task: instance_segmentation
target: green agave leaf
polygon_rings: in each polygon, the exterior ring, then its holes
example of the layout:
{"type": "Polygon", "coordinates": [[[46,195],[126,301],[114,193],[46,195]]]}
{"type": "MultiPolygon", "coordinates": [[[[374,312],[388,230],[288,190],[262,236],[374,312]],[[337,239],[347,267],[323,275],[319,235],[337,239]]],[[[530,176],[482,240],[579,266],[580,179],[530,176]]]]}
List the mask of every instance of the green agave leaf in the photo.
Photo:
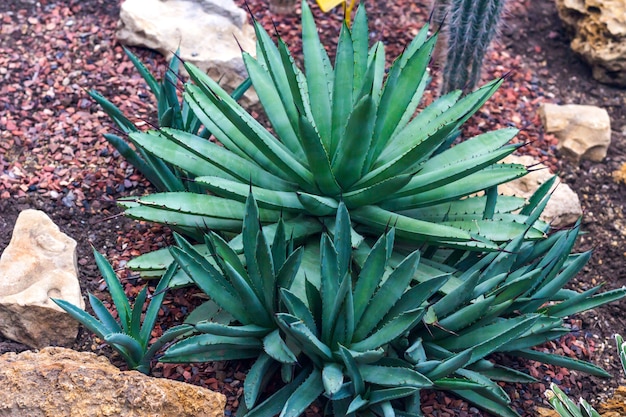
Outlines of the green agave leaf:
{"type": "MultiPolygon", "coordinates": [[[[439,319],[439,324],[447,333],[459,331],[466,328],[480,319],[494,303],[495,296],[484,298],[482,297],[463,307],[451,314],[439,319]]],[[[440,332],[436,332],[436,334],[443,334],[440,332]]]]}
{"type": "Polygon", "coordinates": [[[322,380],[324,388],[325,394],[332,399],[335,394],[337,394],[342,387],[344,381],[343,368],[340,364],[334,363],[325,364],[322,370],[322,380]]]}
{"type": "Polygon", "coordinates": [[[427,377],[435,382],[438,387],[441,383],[441,378],[451,375],[459,369],[465,367],[469,363],[472,358],[472,348],[468,349],[453,355],[441,362],[429,372],[425,373],[427,377]]]}
{"type": "Polygon", "coordinates": [[[312,194],[297,192],[297,196],[300,202],[306,211],[307,212],[315,216],[331,216],[335,214],[338,207],[338,203],[336,199],[319,196],[312,194]]]}
{"type": "Polygon", "coordinates": [[[410,310],[392,320],[381,327],[370,336],[350,346],[353,350],[361,351],[372,350],[380,347],[392,342],[397,338],[405,333],[415,326],[421,319],[425,312],[425,308],[418,308],[420,309],[410,310]]]}
{"type": "MultiPolygon", "coordinates": [[[[480,213],[484,212],[487,196],[473,196],[464,199],[403,211],[399,213],[411,217],[433,222],[445,221],[450,216],[459,216],[465,214],[480,213]]],[[[493,213],[509,213],[521,209],[526,201],[522,198],[511,196],[506,196],[500,195],[493,213]]]]}
{"type": "Polygon", "coordinates": [[[121,155],[125,159],[139,171],[159,190],[165,190],[166,186],[161,181],[159,176],[155,171],[154,167],[146,160],[150,158],[144,158],[145,152],[140,148],[136,150],[130,147],[125,140],[118,136],[113,134],[106,133],[102,135],[121,155]]]}
{"type": "Polygon", "coordinates": [[[394,400],[407,397],[413,394],[418,391],[418,388],[412,387],[398,387],[396,388],[389,388],[373,390],[370,392],[369,399],[369,403],[371,405],[394,400]]]}
{"type": "Polygon", "coordinates": [[[363,398],[359,395],[357,395],[350,403],[346,412],[346,416],[354,413],[362,409],[368,405],[369,401],[363,398]]]}
{"type": "Polygon", "coordinates": [[[346,368],[346,373],[352,382],[354,389],[354,393],[357,395],[363,395],[365,392],[365,386],[363,378],[361,374],[359,366],[355,359],[350,350],[339,344],[337,353],[346,368]]]}
{"type": "Polygon", "coordinates": [[[80,308],[72,304],[65,300],[53,298],[50,299],[65,311],[73,318],[78,321],[88,329],[97,335],[99,338],[104,339],[105,335],[110,333],[109,329],[105,325],[89,314],[80,308]]]}
{"type": "Polygon", "coordinates": [[[565,417],[585,417],[581,412],[573,401],[569,399],[565,393],[552,382],[550,386],[550,390],[544,393],[552,407],[558,412],[560,416],[565,417]]]}
{"type": "Polygon", "coordinates": [[[95,90],[90,90],[88,93],[92,99],[98,103],[108,115],[125,134],[129,134],[130,133],[138,130],[136,126],[126,117],[120,109],[107,99],[95,90]]]}
{"type": "MultiPolygon", "coordinates": [[[[430,26],[427,22],[420,30],[403,52],[394,62],[387,77],[386,84],[390,84],[390,80],[396,79],[397,75],[403,72],[407,62],[414,54],[421,49],[428,38],[428,35],[430,26]]],[[[415,114],[425,90],[430,81],[430,77],[427,71],[423,71],[422,74],[414,74],[418,85],[416,90],[408,105],[404,109],[401,120],[397,123],[391,138],[399,131],[403,129],[415,114]]],[[[437,32],[432,36],[437,37],[437,32]]]]}
{"type": "Polygon", "coordinates": [[[337,145],[337,149],[332,160],[332,170],[343,190],[349,190],[351,186],[359,180],[361,172],[363,171],[365,162],[370,145],[374,127],[376,107],[375,102],[371,95],[365,95],[355,106],[348,116],[342,133],[339,137],[339,141],[337,145]]]}
{"type": "Polygon", "coordinates": [[[130,331],[131,318],[131,309],[129,301],[121,284],[111,265],[108,262],[102,255],[93,248],[93,254],[98,268],[104,279],[116,309],[121,325],[121,326],[125,333],[130,331]]]}
{"type": "Polygon", "coordinates": [[[259,417],[274,416],[280,413],[288,400],[292,395],[303,383],[311,374],[311,368],[306,368],[298,373],[292,381],[277,391],[257,406],[249,411],[243,416],[247,417],[259,417]]]}
{"type": "Polygon", "coordinates": [[[359,7],[355,15],[351,30],[351,34],[354,53],[354,68],[353,91],[353,95],[357,93],[361,90],[367,69],[369,38],[369,34],[368,25],[365,7],[359,7]]]}
{"type": "Polygon", "coordinates": [[[307,3],[302,1],[302,45],[304,60],[306,79],[311,106],[311,111],[324,146],[326,149],[330,149],[330,145],[332,125],[331,91],[333,90],[333,73],[328,56],[323,46],[320,42],[313,16],[307,3]]]}
{"type": "Polygon", "coordinates": [[[276,279],[276,287],[279,289],[286,288],[291,288],[295,279],[300,269],[304,252],[304,248],[300,247],[289,256],[281,268],[278,272],[276,279]]]}
{"type": "Polygon", "coordinates": [[[396,367],[362,364],[358,364],[358,369],[362,376],[363,380],[375,384],[385,387],[402,387],[427,388],[433,386],[433,382],[423,375],[409,368],[396,367]]]}
{"type": "Polygon", "coordinates": [[[537,315],[527,315],[509,319],[503,319],[493,324],[480,327],[474,326],[456,336],[452,336],[442,340],[437,341],[437,344],[446,349],[455,351],[473,348],[473,361],[480,359],[490,353],[497,350],[503,345],[519,337],[531,328],[540,317],[537,315]]]}
{"type": "MultiPolygon", "coordinates": [[[[113,333],[123,332],[119,324],[109,311],[99,299],[89,292],[88,297],[89,301],[96,316],[100,321],[99,325],[101,326],[104,334],[108,332],[113,333]]],[[[84,315],[91,317],[87,313],[83,311],[84,315]]],[[[83,319],[77,320],[82,323],[83,319]]],[[[93,332],[97,334],[99,332],[93,332]]]]}
{"type": "Polygon", "coordinates": [[[386,323],[403,313],[403,312],[415,309],[421,306],[446,284],[450,277],[443,274],[442,276],[434,277],[407,290],[393,307],[389,311],[382,322],[386,323]]]}
{"type": "MultiPolygon", "coordinates": [[[[128,199],[117,201],[121,205],[126,207],[125,214],[131,217],[177,226],[184,226],[198,228],[202,230],[207,228],[221,230],[241,229],[241,221],[243,217],[243,204],[209,195],[192,193],[158,193],[139,198],[133,201],[128,199]]],[[[261,215],[263,221],[276,222],[280,217],[280,213],[274,213],[269,210],[264,210],[261,215]]]]}
{"type": "Polygon", "coordinates": [[[141,320],[144,305],[147,298],[147,288],[148,287],[144,286],[135,299],[133,307],[131,310],[131,321],[128,334],[130,335],[138,341],[145,350],[148,340],[143,340],[140,338],[141,320]]]}
{"type": "Polygon", "coordinates": [[[263,337],[263,347],[266,353],[275,360],[281,363],[290,364],[295,364],[297,361],[295,354],[291,351],[281,337],[278,329],[277,329],[263,337]]]}
{"type": "MultiPolygon", "coordinates": [[[[275,60],[281,60],[277,48],[272,44],[273,50],[271,55],[263,57],[272,61],[272,73],[246,52],[242,54],[247,70],[263,108],[267,109],[266,113],[277,135],[289,150],[296,156],[301,158],[304,154],[297,134],[296,125],[292,124],[292,120],[297,117],[297,110],[292,102],[288,103],[284,94],[291,95],[284,68],[281,73],[275,60]]],[[[268,43],[264,36],[260,41],[261,49],[267,50],[268,43]]],[[[257,22],[254,27],[261,27],[257,22]]]]}
{"type": "Polygon", "coordinates": [[[193,331],[193,327],[186,324],[174,326],[168,329],[151,345],[144,355],[142,362],[137,369],[145,373],[149,373],[150,362],[161,349],[167,344],[180,337],[192,335],[193,331]],[[145,370],[141,370],[142,366],[145,370]]]}
{"type": "Polygon", "coordinates": [[[517,164],[495,164],[486,167],[479,171],[458,180],[448,183],[430,191],[420,193],[404,197],[390,199],[380,204],[382,208],[399,211],[422,207],[429,205],[443,203],[463,197],[500,184],[508,182],[526,175],[527,171],[524,166],[517,164]]]}
{"type": "Polygon", "coordinates": [[[602,286],[597,286],[578,294],[566,300],[548,307],[542,311],[551,316],[564,317],[602,305],[622,298],[624,291],[623,289],[617,289],[593,296],[602,286]]]}
{"type": "Polygon", "coordinates": [[[248,409],[252,409],[256,403],[263,389],[267,379],[267,376],[272,374],[272,369],[276,363],[274,361],[270,356],[263,352],[262,352],[257,359],[248,372],[244,381],[244,397],[245,405],[248,409]]]}
{"type": "Polygon", "coordinates": [[[469,369],[495,381],[501,381],[515,383],[533,383],[538,381],[529,375],[517,370],[499,365],[495,365],[491,362],[486,360],[481,360],[469,366],[469,369]]]}
{"type": "Polygon", "coordinates": [[[353,208],[368,205],[376,204],[389,198],[390,195],[403,187],[411,180],[412,175],[400,175],[386,179],[380,182],[367,187],[348,192],[343,195],[343,200],[348,207],[353,208]]]}
{"type": "Polygon", "coordinates": [[[156,97],[157,102],[160,101],[160,87],[157,81],[144,64],[140,61],[138,57],[131,52],[127,47],[123,47],[124,51],[135,67],[145,81],[152,93],[156,97]]]}
{"type": "Polygon", "coordinates": [[[180,266],[194,281],[205,294],[211,294],[213,300],[241,323],[254,323],[254,318],[247,309],[242,299],[236,295],[234,289],[229,285],[225,283],[223,277],[213,268],[210,270],[205,269],[198,257],[187,253],[176,247],[170,247],[170,251],[175,260],[180,266]]]}
{"type": "Polygon", "coordinates": [[[205,228],[234,232],[240,229],[241,221],[219,218],[215,218],[175,212],[168,210],[161,210],[149,207],[133,207],[124,211],[124,215],[130,218],[138,220],[143,220],[167,225],[174,230],[197,239],[201,239],[202,235],[199,231],[205,228]]]}
{"type": "Polygon", "coordinates": [[[300,319],[285,313],[280,313],[276,315],[276,319],[281,329],[296,339],[303,349],[312,360],[318,358],[324,361],[332,361],[332,353],[328,347],[318,339],[300,319]]]}
{"type": "Polygon", "coordinates": [[[383,233],[390,225],[396,228],[396,234],[400,237],[414,241],[435,241],[458,242],[466,242],[471,240],[472,238],[468,233],[452,227],[440,225],[415,219],[395,213],[376,206],[364,206],[352,210],[351,215],[352,219],[368,226],[374,230],[383,233]]]}
{"type": "Polygon", "coordinates": [[[571,370],[575,370],[587,373],[591,375],[602,377],[611,377],[611,375],[601,368],[590,363],[559,355],[541,352],[539,351],[527,349],[526,349],[509,352],[509,354],[540,362],[554,365],[564,367],[571,370]]]}
{"type": "Polygon", "coordinates": [[[320,266],[321,270],[320,277],[320,292],[322,304],[321,329],[321,339],[325,342],[330,342],[332,332],[336,317],[339,311],[337,307],[338,301],[343,301],[343,297],[339,297],[339,291],[341,280],[344,277],[339,275],[338,256],[337,251],[331,239],[327,234],[323,234],[321,239],[320,248],[320,266]]]}
{"type": "Polygon", "coordinates": [[[133,368],[140,363],[144,355],[145,350],[138,340],[128,334],[122,333],[109,333],[104,336],[104,340],[107,344],[121,346],[129,355],[131,359],[129,365],[133,368]]]}
{"type": "Polygon", "coordinates": [[[436,40],[435,35],[424,42],[403,64],[397,73],[392,73],[388,78],[383,90],[377,115],[374,136],[376,140],[369,153],[366,165],[371,166],[372,162],[377,159],[391,137],[418,88],[423,75],[429,62],[436,40]]]}
{"type": "Polygon", "coordinates": [[[276,281],[276,274],[270,246],[263,233],[259,231],[259,233],[257,233],[255,253],[256,263],[260,274],[262,294],[262,299],[264,300],[267,311],[271,313],[276,310],[275,299],[277,294],[276,281]]]}
{"type": "Polygon", "coordinates": [[[279,417],[299,417],[310,404],[321,395],[324,389],[321,372],[315,368],[306,379],[293,393],[286,402],[281,412],[279,417]]]}
{"type": "MultiPolygon", "coordinates": [[[[276,131],[283,141],[295,155],[304,156],[295,133],[298,117],[298,110],[303,108],[301,96],[295,77],[293,61],[282,39],[278,39],[279,44],[278,49],[269,35],[258,21],[253,21],[257,39],[257,56],[261,58],[274,86],[274,90],[281,93],[276,97],[272,96],[261,101],[265,109],[272,109],[269,113],[278,120],[272,122],[276,131]],[[285,125],[285,115],[290,126],[285,125]],[[277,98],[278,101],[271,100],[277,98]],[[282,106],[276,104],[280,102],[282,106]]],[[[265,95],[261,93],[260,98],[265,95]]]]}
{"type": "Polygon", "coordinates": [[[380,237],[368,254],[355,285],[353,298],[354,300],[354,317],[355,323],[360,322],[361,318],[371,299],[375,291],[378,287],[384,275],[387,258],[386,251],[386,240],[387,234],[380,237]]]}
{"type": "Polygon", "coordinates": [[[258,338],[252,337],[237,337],[223,336],[208,334],[201,334],[192,336],[176,343],[169,348],[161,359],[164,362],[187,362],[226,360],[221,357],[229,357],[233,359],[243,359],[258,356],[259,351],[262,350],[262,343],[258,338]],[[258,355],[249,356],[254,350],[258,355]],[[183,359],[188,357],[190,360],[183,359]]]}
{"type": "Polygon", "coordinates": [[[452,390],[452,392],[472,403],[482,409],[487,411],[492,414],[502,417],[520,417],[520,415],[510,408],[508,405],[499,403],[492,400],[477,392],[469,390],[452,390]]]}
{"type": "Polygon", "coordinates": [[[456,310],[461,306],[470,301],[473,291],[479,280],[480,275],[477,271],[473,273],[468,273],[464,274],[465,277],[449,292],[444,297],[439,300],[431,307],[436,317],[444,317],[456,310]]]}
{"type": "MultiPolygon", "coordinates": [[[[344,130],[345,122],[348,118],[352,110],[353,102],[353,90],[355,58],[353,44],[350,31],[345,21],[341,29],[336,54],[332,97],[331,130],[331,140],[329,150],[330,155],[335,155],[338,144],[343,141],[344,130]]],[[[336,174],[337,178],[342,176],[336,174]]]]}
{"type": "Polygon", "coordinates": [[[135,133],[131,136],[134,143],[168,162],[197,176],[216,176],[248,183],[265,188],[283,191],[296,190],[297,185],[268,172],[253,162],[236,154],[225,148],[198,136],[182,131],[162,128],[159,132],[135,133]]]}
{"type": "MultiPolygon", "coordinates": [[[[425,164],[421,166],[419,171],[404,188],[394,194],[393,198],[408,196],[432,190],[444,185],[466,177],[487,167],[501,160],[513,152],[522,145],[520,144],[505,146],[487,153],[481,154],[470,155],[465,158],[461,158],[461,152],[458,157],[446,154],[453,151],[456,153],[458,147],[477,139],[484,139],[480,135],[454,147],[428,160],[425,164]],[[442,160],[443,156],[448,158],[442,160]]],[[[474,144],[474,146],[481,148],[483,144],[474,144]]],[[[498,131],[488,133],[497,133],[498,131]]]]}
{"type": "Polygon", "coordinates": [[[312,175],[296,158],[290,151],[268,132],[255,120],[235,103],[229,103],[224,97],[225,92],[218,98],[212,94],[218,92],[219,86],[215,85],[206,95],[199,87],[187,85],[184,95],[185,99],[198,117],[211,131],[219,141],[232,151],[237,148],[251,159],[268,171],[286,180],[293,179],[306,191],[310,190],[313,183],[312,175]]]}
{"type": "Polygon", "coordinates": [[[272,329],[256,325],[255,324],[234,326],[232,325],[203,320],[194,324],[194,328],[199,332],[206,333],[218,336],[242,337],[257,338],[263,338],[272,331],[272,329]]]}
{"type": "MultiPolygon", "coordinates": [[[[400,298],[407,289],[413,278],[416,269],[420,259],[420,251],[415,251],[408,256],[392,273],[389,277],[374,295],[357,324],[354,334],[353,340],[358,341],[363,341],[372,331],[376,329],[376,326],[386,314],[400,298]]],[[[363,347],[363,349],[367,350],[378,346],[363,347]]],[[[416,316],[420,314],[413,312],[416,316]]]]}
{"type": "Polygon", "coordinates": [[[328,153],[328,145],[323,142],[323,137],[314,124],[304,115],[300,115],[299,120],[299,136],[308,162],[308,166],[314,176],[315,181],[322,194],[334,196],[341,194],[341,189],[333,172],[331,166],[330,157],[328,153]]]}
{"type": "MultiPolygon", "coordinates": [[[[214,193],[225,198],[228,202],[234,201],[244,202],[250,193],[254,194],[256,200],[260,208],[265,208],[275,211],[276,222],[280,215],[280,210],[299,212],[305,211],[295,192],[280,191],[270,190],[235,181],[228,180],[217,177],[197,177],[196,182],[204,185],[214,193]]],[[[263,209],[261,213],[266,212],[263,209]]]]}
{"type": "MultiPolygon", "coordinates": [[[[147,346],[151,336],[151,333],[154,327],[163,301],[172,279],[178,268],[176,264],[173,261],[168,267],[164,275],[160,280],[153,294],[149,305],[146,310],[140,332],[138,333],[140,341],[144,347],[147,346]]],[[[135,303],[133,314],[137,311],[141,312],[142,308],[138,306],[137,300],[135,303]]]]}

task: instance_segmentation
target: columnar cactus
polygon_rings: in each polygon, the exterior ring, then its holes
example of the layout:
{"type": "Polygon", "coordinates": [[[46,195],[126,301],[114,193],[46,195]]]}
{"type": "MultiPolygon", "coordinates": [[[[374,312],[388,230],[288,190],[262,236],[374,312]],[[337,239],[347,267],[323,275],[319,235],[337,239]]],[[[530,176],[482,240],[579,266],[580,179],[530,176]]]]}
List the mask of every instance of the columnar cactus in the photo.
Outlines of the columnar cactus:
{"type": "Polygon", "coordinates": [[[483,58],[490,43],[497,31],[498,24],[505,0],[435,0],[433,17],[434,23],[441,23],[447,10],[446,24],[447,30],[447,54],[443,73],[442,94],[458,89],[468,91],[473,89],[477,84],[480,77],[483,58]]]}

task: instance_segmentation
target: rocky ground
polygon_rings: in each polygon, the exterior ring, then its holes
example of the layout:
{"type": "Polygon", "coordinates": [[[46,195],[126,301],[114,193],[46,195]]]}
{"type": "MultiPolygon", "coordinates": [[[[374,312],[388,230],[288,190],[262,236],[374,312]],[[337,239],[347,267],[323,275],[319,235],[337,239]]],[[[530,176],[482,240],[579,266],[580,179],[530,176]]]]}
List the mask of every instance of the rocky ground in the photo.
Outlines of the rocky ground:
{"type": "MultiPolygon", "coordinates": [[[[91,254],[91,244],[106,256],[118,269],[129,294],[136,294],[141,283],[137,276],[123,269],[126,260],[167,244],[170,238],[167,229],[123,218],[114,202],[117,197],[148,192],[150,187],[101,137],[112,126],[102,111],[87,97],[86,90],[96,88],[138,121],[154,118],[154,107],[146,88],[125,57],[114,36],[119,4],[106,0],[4,0],[0,5],[0,250],[7,245],[17,214],[25,208],[37,208],[47,212],[63,231],[77,240],[80,278],[83,289],[106,299],[107,295],[91,254]]],[[[501,35],[489,56],[485,69],[485,80],[513,71],[510,79],[468,125],[466,134],[512,124],[523,127],[519,140],[532,143],[522,149],[547,163],[579,194],[584,210],[583,235],[577,250],[595,249],[592,260],[572,285],[579,290],[603,281],[607,290],[625,285],[625,222],[623,215],[625,185],[615,181],[612,174],[626,162],[626,91],[595,83],[587,66],[578,60],[568,49],[568,38],[557,17],[553,2],[538,0],[511,0],[501,35]],[[536,111],[541,102],[588,104],[605,107],[612,118],[612,142],[607,158],[601,163],[582,162],[579,167],[566,161],[554,149],[554,138],[542,131],[536,111]]],[[[572,318],[571,323],[578,331],[544,348],[598,363],[616,376],[612,380],[603,380],[531,363],[518,364],[543,382],[517,389],[513,403],[523,415],[534,415],[533,406],[542,403],[542,392],[551,381],[557,381],[574,396],[581,395],[593,402],[608,396],[623,379],[611,336],[626,329],[625,301],[572,318]]],[[[426,20],[430,2],[401,0],[391,3],[367,5],[374,38],[385,41],[388,55],[396,56],[426,20]]],[[[225,393],[229,397],[228,411],[236,409],[246,364],[232,363],[195,366],[156,366],[154,374],[202,385],[225,393]]],[[[262,2],[249,1],[255,16],[270,29],[273,17],[279,33],[297,50],[298,16],[271,17],[262,2]]],[[[475,408],[442,394],[426,394],[424,408],[427,414],[463,416],[479,413],[475,408]]],[[[198,301],[180,290],[166,300],[162,328],[182,320],[198,301]]],[[[105,345],[83,330],[74,348],[105,354],[121,364],[105,345]]],[[[323,38],[333,44],[341,18],[340,14],[319,15],[323,38]]],[[[165,60],[151,51],[136,49],[148,67],[163,75],[165,60]]],[[[0,338],[0,352],[24,350],[25,346],[0,338]]]]}

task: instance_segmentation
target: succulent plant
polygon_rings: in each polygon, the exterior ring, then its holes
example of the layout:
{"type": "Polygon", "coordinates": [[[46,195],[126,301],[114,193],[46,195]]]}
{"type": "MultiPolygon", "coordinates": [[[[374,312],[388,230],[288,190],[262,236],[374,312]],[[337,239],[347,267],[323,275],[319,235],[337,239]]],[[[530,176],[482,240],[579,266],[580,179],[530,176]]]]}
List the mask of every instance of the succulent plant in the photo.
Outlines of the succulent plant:
{"type": "Polygon", "coordinates": [[[171,264],[157,286],[143,317],[144,309],[148,296],[147,287],[143,288],[137,296],[132,307],[113,269],[103,256],[94,250],[94,256],[98,267],[106,283],[114,304],[118,319],[113,316],[102,302],[92,294],[87,295],[96,318],[82,309],[62,299],[51,299],[60,307],[118,352],[130,368],[146,374],[150,374],[150,363],[160,349],[177,338],[194,330],[192,326],[186,324],[175,326],[167,330],[150,345],[152,334],[162,302],[169,287],[170,281],[177,267],[175,263],[171,264]]]}
{"type": "Polygon", "coordinates": [[[433,19],[436,24],[443,24],[446,29],[446,50],[443,68],[443,82],[441,88],[443,94],[459,89],[466,91],[474,89],[480,80],[483,60],[490,43],[497,33],[500,16],[504,6],[505,0],[434,0],[433,19]]]}
{"type": "MultiPolygon", "coordinates": [[[[126,54],[146,83],[157,102],[157,119],[159,127],[170,127],[196,134],[200,137],[208,138],[210,134],[190,110],[185,101],[179,101],[177,90],[180,61],[177,54],[172,57],[165,76],[161,82],[157,81],[155,77],[138,58],[129,49],[123,48],[126,54]]],[[[166,163],[162,159],[153,156],[140,146],[133,144],[134,148],[130,146],[130,141],[116,134],[106,133],[103,137],[130,163],[145,176],[152,185],[159,191],[178,191],[195,190],[194,185],[176,166],[166,163]]],[[[103,109],[116,125],[122,134],[126,135],[139,130],[133,122],[126,117],[120,109],[94,89],[88,93],[103,109]]],[[[231,94],[235,100],[240,98],[250,86],[250,82],[248,78],[231,94]]]]}
{"type": "MultiPolygon", "coordinates": [[[[320,41],[307,2],[302,5],[304,72],[298,68],[281,38],[276,45],[256,21],[257,59],[243,52],[249,76],[272,127],[270,132],[232,99],[216,82],[189,63],[184,64],[194,83],[185,85],[184,99],[201,123],[211,131],[221,146],[191,133],[169,128],[129,134],[132,141],[139,147],[195,178],[196,185],[214,194],[173,192],[120,200],[128,216],[167,224],[177,231],[200,239],[207,228],[235,235],[240,228],[248,190],[253,190],[269,240],[281,215],[288,233],[305,246],[305,258],[314,259],[323,229],[333,230],[334,213],[341,199],[349,209],[353,223],[352,244],[357,249],[368,236],[376,237],[391,224],[396,228],[396,240],[405,247],[442,246],[476,250],[498,250],[498,244],[524,233],[527,239],[542,239],[548,226],[541,221],[527,228],[524,215],[514,214],[525,202],[515,197],[495,199],[475,194],[526,174],[524,165],[496,163],[522,145],[508,143],[518,130],[509,128],[481,134],[450,148],[462,125],[490,96],[504,80],[498,79],[461,98],[460,91],[445,95],[416,113],[428,79],[427,67],[436,39],[425,26],[386,73],[384,47],[380,41],[370,48],[365,8],[358,9],[351,29],[344,25],[340,35],[334,69],[320,41]]],[[[132,261],[129,266],[155,274],[160,273],[171,259],[165,251],[132,261]]],[[[241,237],[235,237],[229,244],[240,252],[241,237]]]]}

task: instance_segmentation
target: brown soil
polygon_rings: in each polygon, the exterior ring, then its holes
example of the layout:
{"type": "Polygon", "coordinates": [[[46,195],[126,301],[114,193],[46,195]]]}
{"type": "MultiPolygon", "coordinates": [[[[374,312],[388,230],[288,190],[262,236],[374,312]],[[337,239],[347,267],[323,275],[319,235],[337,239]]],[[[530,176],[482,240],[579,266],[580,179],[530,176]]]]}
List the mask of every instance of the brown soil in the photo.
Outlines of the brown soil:
{"type": "MultiPolygon", "coordinates": [[[[81,283],[83,290],[107,298],[91,252],[91,246],[103,253],[116,267],[140,253],[165,245],[168,239],[167,230],[122,218],[113,200],[130,193],[142,194],[148,184],[133,172],[100,135],[110,127],[106,117],[88,99],[83,89],[96,88],[138,118],[151,119],[154,109],[144,87],[113,38],[119,3],[105,0],[42,0],[38,3],[25,0],[5,0],[0,3],[0,235],[0,250],[7,246],[18,212],[29,207],[45,211],[65,233],[77,240],[81,283]],[[49,175],[44,175],[47,166],[54,166],[49,175]]],[[[486,79],[514,69],[511,79],[473,123],[479,127],[503,125],[516,118],[528,125],[521,138],[534,142],[529,152],[558,168],[563,180],[579,194],[585,212],[579,250],[595,249],[592,260],[572,285],[581,290],[603,281],[606,289],[622,287],[626,278],[626,221],[623,216],[625,186],[611,175],[626,162],[626,91],[594,82],[588,67],[573,55],[552,1],[541,0],[513,0],[499,42],[485,67],[486,79]],[[597,105],[607,109],[612,119],[612,143],[607,158],[601,163],[583,162],[577,167],[555,155],[552,141],[545,137],[537,122],[536,107],[541,101],[597,105]],[[509,97],[520,97],[520,90],[530,98],[532,105],[525,107],[509,97]]],[[[571,321],[580,328],[572,338],[552,344],[555,350],[580,346],[580,357],[597,363],[616,376],[609,381],[574,373],[563,380],[560,370],[526,362],[519,366],[537,372],[542,382],[519,389],[514,404],[522,414],[533,415],[531,404],[542,404],[542,391],[551,381],[560,380],[574,397],[581,395],[592,402],[606,397],[624,379],[611,335],[626,330],[626,300],[585,313],[571,321]]],[[[389,51],[399,51],[428,15],[429,1],[397,1],[384,6],[371,5],[369,12],[375,36],[385,40],[389,51]]],[[[154,374],[185,380],[222,391],[229,396],[229,410],[236,408],[242,374],[238,365],[208,365],[180,368],[157,365],[154,374]]],[[[180,321],[192,306],[182,292],[170,296],[161,326],[180,321]]],[[[105,345],[83,330],[74,348],[104,353],[123,366],[105,345]]],[[[276,21],[282,37],[296,36],[296,14],[276,21]]],[[[149,67],[162,74],[165,61],[150,51],[137,50],[149,67]]],[[[340,15],[328,15],[322,36],[335,39],[340,15]]],[[[476,410],[438,396],[443,409],[466,410],[452,415],[468,415],[476,410]]],[[[0,338],[0,353],[27,349],[22,345],[0,338]]],[[[136,291],[138,279],[127,271],[120,271],[129,292],[136,291]]],[[[253,11],[265,23],[270,21],[263,4],[252,1],[253,11]]]]}

